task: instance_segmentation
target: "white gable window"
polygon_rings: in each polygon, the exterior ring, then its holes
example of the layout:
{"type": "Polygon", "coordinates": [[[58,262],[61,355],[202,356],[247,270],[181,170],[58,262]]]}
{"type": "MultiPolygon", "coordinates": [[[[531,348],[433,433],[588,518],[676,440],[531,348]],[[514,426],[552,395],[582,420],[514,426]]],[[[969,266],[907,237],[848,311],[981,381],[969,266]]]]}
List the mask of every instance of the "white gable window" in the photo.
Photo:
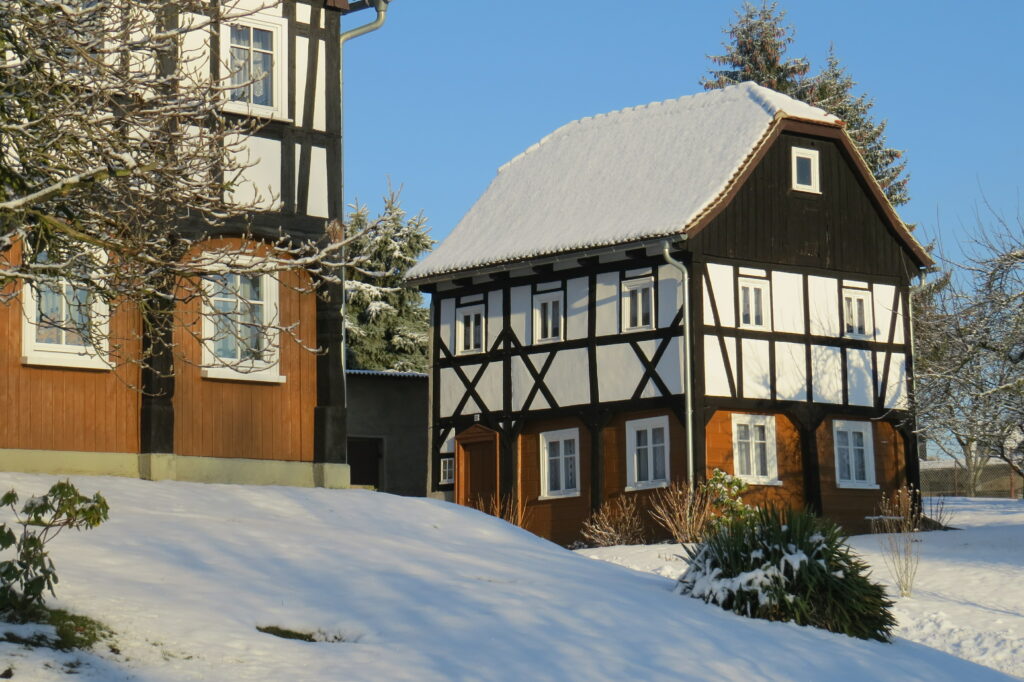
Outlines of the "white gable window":
{"type": "Polygon", "coordinates": [[[766,485],[778,484],[777,453],[775,434],[775,419],[773,415],[734,414],[732,418],[734,475],[750,483],[766,485]]]}
{"type": "Polygon", "coordinates": [[[739,327],[749,329],[770,330],[771,326],[770,315],[770,290],[768,280],[741,278],[739,282],[739,327]]]}
{"type": "Polygon", "coordinates": [[[483,305],[476,305],[457,309],[456,314],[456,346],[458,354],[482,353],[485,335],[485,309],[483,305]]]}
{"type": "Polygon", "coordinates": [[[820,194],[820,183],[819,154],[818,150],[798,147],[792,147],[792,189],[800,191],[820,194]]]}
{"type": "Polygon", "coordinates": [[[669,479],[669,442],[668,417],[658,417],[626,422],[627,490],[666,486],[669,479]]]}
{"type": "MultiPolygon", "coordinates": [[[[106,358],[109,332],[109,310],[107,305],[82,282],[74,282],[64,277],[24,285],[22,292],[22,302],[25,314],[22,331],[22,360],[25,364],[100,369],[109,368],[106,358]]],[[[49,260],[45,251],[36,255],[36,262],[45,263],[49,260]]]]}
{"type": "Polygon", "coordinates": [[[278,323],[278,282],[272,275],[225,273],[205,277],[206,297],[203,318],[203,377],[281,383],[285,378],[279,374],[278,335],[273,327],[278,323]]]}
{"type": "Polygon", "coordinates": [[[455,462],[454,457],[449,456],[440,458],[440,467],[439,484],[443,485],[454,484],[454,472],[455,462]]]}
{"type": "Polygon", "coordinates": [[[872,436],[872,424],[868,422],[836,420],[833,425],[836,477],[838,487],[847,488],[877,488],[874,466],[874,458],[872,436]]]}
{"type": "Polygon", "coordinates": [[[621,285],[621,311],[622,315],[621,326],[623,332],[647,330],[654,329],[655,322],[654,313],[654,281],[652,277],[624,280],[621,285]]]}
{"type": "Polygon", "coordinates": [[[533,299],[533,307],[534,313],[533,326],[534,344],[563,340],[563,334],[564,296],[561,290],[535,295],[533,299]]]}
{"type": "Polygon", "coordinates": [[[233,20],[221,28],[221,41],[222,69],[231,87],[228,91],[226,108],[231,111],[266,117],[283,119],[287,117],[287,108],[285,100],[285,86],[287,70],[286,23],[282,18],[260,15],[233,20]]]}
{"type": "Polygon", "coordinates": [[[579,495],[579,443],[578,428],[540,433],[541,497],[563,497],[579,495]]]}
{"type": "Polygon", "coordinates": [[[871,338],[874,332],[870,301],[870,292],[866,290],[843,288],[843,305],[844,335],[853,338],[871,338]]]}

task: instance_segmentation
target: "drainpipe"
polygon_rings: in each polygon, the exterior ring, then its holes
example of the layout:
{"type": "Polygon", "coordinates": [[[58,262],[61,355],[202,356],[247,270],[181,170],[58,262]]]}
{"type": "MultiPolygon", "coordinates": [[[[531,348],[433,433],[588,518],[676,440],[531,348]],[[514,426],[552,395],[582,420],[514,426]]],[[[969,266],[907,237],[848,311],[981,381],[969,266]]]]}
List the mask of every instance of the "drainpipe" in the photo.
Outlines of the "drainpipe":
{"type": "MultiPolygon", "coordinates": [[[[689,284],[690,276],[686,265],[672,257],[670,253],[670,242],[666,241],[663,245],[663,256],[666,262],[677,269],[681,274],[683,286],[684,330],[684,350],[685,354],[684,371],[684,391],[686,423],[687,467],[687,477],[688,483],[691,488],[695,487],[694,474],[694,464],[693,447],[694,443],[693,428],[693,401],[691,321],[689,284]]],[[[687,235],[683,234],[681,239],[686,240],[687,235]]]]}
{"type": "MultiPolygon", "coordinates": [[[[352,39],[368,34],[382,27],[386,20],[389,0],[375,0],[376,17],[374,21],[342,33],[339,37],[339,95],[342,100],[339,105],[339,134],[342,138],[339,142],[339,157],[341,185],[339,192],[338,220],[343,227],[342,238],[347,238],[344,229],[345,220],[344,185],[344,77],[344,66],[343,51],[345,43],[352,39]]],[[[342,322],[341,345],[342,380],[342,401],[347,414],[347,378],[345,374],[347,367],[346,357],[347,349],[347,327],[345,320],[347,305],[346,282],[346,268],[341,266],[341,308],[342,322]]],[[[342,247],[342,262],[346,260],[346,248],[342,247]]]]}

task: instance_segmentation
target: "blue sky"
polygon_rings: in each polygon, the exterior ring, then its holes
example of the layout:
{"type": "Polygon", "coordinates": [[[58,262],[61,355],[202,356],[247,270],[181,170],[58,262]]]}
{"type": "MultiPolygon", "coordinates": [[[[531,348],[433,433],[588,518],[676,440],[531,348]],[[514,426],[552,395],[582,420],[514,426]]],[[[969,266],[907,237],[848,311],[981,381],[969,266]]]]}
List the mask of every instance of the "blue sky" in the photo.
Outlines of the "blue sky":
{"type": "MultiPolygon", "coordinates": [[[[444,238],[489,184],[499,166],[563,124],[582,117],[701,91],[698,81],[710,67],[706,55],[722,53],[723,30],[740,3],[705,0],[572,0],[527,4],[505,0],[393,0],[385,28],[347,44],[345,56],[346,201],[360,200],[376,212],[388,180],[403,187],[403,208],[427,215],[434,239],[444,238]]],[[[984,196],[1010,220],[1018,214],[1024,189],[1021,70],[1024,65],[1024,3],[1017,0],[960,2],[923,0],[836,2],[821,0],[788,0],[780,4],[797,33],[789,55],[810,58],[813,72],[822,66],[831,43],[862,91],[876,99],[875,118],[887,118],[889,144],[907,151],[911,201],[899,210],[905,221],[916,223],[924,241],[939,237],[946,253],[954,257],[974,233],[975,215],[984,196]]],[[[368,10],[348,17],[347,29],[373,18],[368,10]]]]}

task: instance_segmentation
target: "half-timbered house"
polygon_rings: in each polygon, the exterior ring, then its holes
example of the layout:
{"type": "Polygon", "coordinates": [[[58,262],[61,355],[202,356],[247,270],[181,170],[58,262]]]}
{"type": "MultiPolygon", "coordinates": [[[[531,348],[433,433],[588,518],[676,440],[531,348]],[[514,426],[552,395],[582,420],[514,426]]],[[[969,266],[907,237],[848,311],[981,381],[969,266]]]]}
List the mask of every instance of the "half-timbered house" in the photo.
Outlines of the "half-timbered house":
{"type": "MultiPolygon", "coordinates": [[[[171,345],[177,350],[152,359],[145,368],[98,355],[106,353],[44,321],[37,309],[48,304],[27,285],[15,304],[0,307],[0,396],[5,416],[0,422],[0,466],[10,469],[67,473],[106,473],[156,478],[344,486],[349,482],[345,454],[345,418],[339,305],[319,299],[309,291],[306,272],[246,276],[213,298],[218,310],[194,310],[203,330],[177,328],[171,345]],[[256,322],[292,328],[301,343],[273,337],[258,348],[246,348],[243,333],[223,334],[220,341],[201,343],[198,337],[210,338],[215,324],[242,324],[216,312],[244,307],[256,322]],[[327,351],[316,356],[309,349],[316,346],[327,351]]],[[[224,111],[230,116],[258,118],[263,124],[236,149],[248,167],[234,189],[242,201],[256,201],[257,210],[242,220],[228,222],[203,244],[241,250],[249,238],[277,240],[283,233],[300,241],[321,239],[328,220],[342,215],[340,55],[339,35],[342,16],[376,4],[343,0],[287,0],[278,3],[234,0],[235,19],[187,34],[182,50],[210,54],[204,62],[213,81],[226,81],[224,111]]],[[[127,312],[114,315],[109,324],[124,328],[110,335],[130,338],[140,321],[127,312]]]]}
{"type": "Polygon", "coordinates": [[[410,273],[410,279],[432,295],[433,347],[430,468],[433,488],[463,504],[510,494],[528,508],[531,530],[561,542],[575,541],[582,521],[605,500],[704,477],[717,467],[750,483],[749,502],[805,506],[859,530],[882,494],[917,478],[914,436],[904,420],[912,374],[909,285],[930,260],[886,199],[838,119],[821,110],[749,82],[720,90],[605,114],[565,125],[508,163],[447,239],[410,273]]]}

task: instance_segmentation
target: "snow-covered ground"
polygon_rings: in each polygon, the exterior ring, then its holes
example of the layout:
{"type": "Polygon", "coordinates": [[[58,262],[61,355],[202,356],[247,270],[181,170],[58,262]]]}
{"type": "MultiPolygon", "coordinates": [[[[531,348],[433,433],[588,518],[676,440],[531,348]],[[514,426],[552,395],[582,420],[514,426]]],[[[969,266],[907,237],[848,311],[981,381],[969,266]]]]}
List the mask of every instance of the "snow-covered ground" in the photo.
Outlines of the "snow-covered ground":
{"type": "MultiPolygon", "coordinates": [[[[473,510],[436,501],[395,497],[372,492],[145,482],[128,479],[73,477],[83,493],[101,490],[111,504],[111,520],[96,530],[59,536],[52,550],[61,580],[54,604],[102,620],[115,630],[118,653],[62,654],[0,644],[0,671],[12,665],[15,680],[65,680],[61,666],[78,658],[78,680],[533,680],[826,679],[834,681],[876,679],[980,680],[1005,679],[1001,674],[902,638],[891,644],[867,642],[795,625],[749,620],[672,593],[672,579],[582,557],[473,510]],[[306,643],[259,633],[255,627],[267,625],[321,633],[347,641],[306,643]]],[[[0,473],[0,490],[15,486],[25,496],[46,490],[54,477],[0,473]]],[[[1020,567],[1020,561],[1003,569],[1007,593],[1021,592],[1020,567]]],[[[947,609],[947,622],[955,622],[958,613],[947,609]]]]}
{"type": "MultiPolygon", "coordinates": [[[[899,623],[897,636],[1024,678],[1024,502],[1011,500],[947,498],[947,507],[953,514],[951,525],[961,530],[920,534],[921,561],[911,598],[897,598],[894,611],[899,623]]],[[[685,569],[685,552],[680,545],[653,545],[587,549],[578,551],[591,557],[671,578],[677,578],[685,569]]],[[[873,577],[888,585],[892,595],[899,595],[885,567],[878,536],[863,535],[851,538],[851,545],[875,567],[873,577]]]]}

